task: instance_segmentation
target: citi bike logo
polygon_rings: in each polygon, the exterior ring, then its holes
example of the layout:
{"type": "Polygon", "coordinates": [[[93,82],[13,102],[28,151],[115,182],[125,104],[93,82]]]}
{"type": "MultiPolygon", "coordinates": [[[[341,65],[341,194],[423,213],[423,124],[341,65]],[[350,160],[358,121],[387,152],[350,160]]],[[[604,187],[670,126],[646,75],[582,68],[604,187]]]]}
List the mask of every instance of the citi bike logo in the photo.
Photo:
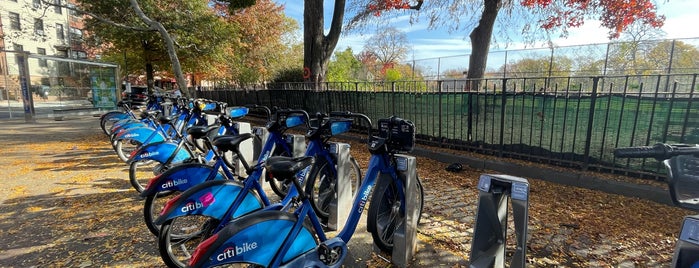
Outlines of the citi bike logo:
{"type": "Polygon", "coordinates": [[[267,151],[260,159],[260,162],[266,161],[269,158],[271,151],[267,151]]]}
{"type": "Polygon", "coordinates": [[[234,245],[225,249],[224,251],[216,256],[217,261],[223,261],[229,258],[230,258],[243,254],[247,252],[255,249],[258,248],[258,244],[256,242],[248,243],[247,242],[242,244],[242,246],[238,246],[234,245]]]}
{"type": "Polygon", "coordinates": [[[368,185],[367,189],[363,192],[362,191],[361,200],[359,204],[359,207],[357,211],[360,215],[363,211],[369,196],[371,193],[373,187],[372,185],[368,185]]]}
{"type": "Polygon", "coordinates": [[[186,179],[177,179],[173,180],[170,180],[166,182],[161,185],[162,188],[165,189],[176,186],[185,184],[189,181],[186,179]]]}
{"type": "Polygon", "coordinates": [[[125,138],[139,137],[141,135],[138,133],[128,133],[130,134],[125,134],[124,137],[125,138]]]}
{"type": "Polygon", "coordinates": [[[187,203],[181,208],[181,213],[185,213],[210,206],[211,204],[215,202],[215,198],[211,192],[209,192],[200,197],[197,201],[191,201],[187,203]]]}
{"type": "Polygon", "coordinates": [[[160,154],[158,151],[153,151],[155,152],[147,152],[143,153],[138,157],[143,158],[147,158],[152,156],[156,156],[160,154]]]}

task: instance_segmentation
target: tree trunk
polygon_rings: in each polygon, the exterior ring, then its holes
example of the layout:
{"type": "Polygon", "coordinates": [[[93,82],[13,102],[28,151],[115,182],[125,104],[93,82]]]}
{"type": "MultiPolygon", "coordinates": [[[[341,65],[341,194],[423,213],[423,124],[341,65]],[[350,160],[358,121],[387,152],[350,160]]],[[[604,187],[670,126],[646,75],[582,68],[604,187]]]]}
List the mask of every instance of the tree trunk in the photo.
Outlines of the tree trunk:
{"type": "Polygon", "coordinates": [[[149,18],[145,14],[141,9],[136,0],[130,0],[131,5],[134,10],[137,14],[150,28],[158,31],[165,42],[166,46],[172,65],[173,72],[176,78],[178,87],[180,91],[184,97],[190,97],[191,95],[187,87],[185,78],[184,77],[179,60],[176,53],[176,49],[173,40],[167,31],[162,24],[149,18]]]}
{"type": "Polygon", "coordinates": [[[480,79],[484,76],[491,38],[495,21],[501,6],[501,0],[484,0],[484,8],[478,26],[471,32],[470,37],[472,49],[469,62],[469,66],[467,76],[468,79],[480,79]]]}
{"type": "Polygon", "coordinates": [[[314,88],[319,89],[321,83],[325,80],[325,76],[329,60],[336,46],[340,36],[346,0],[335,0],[334,11],[330,30],[327,36],[324,33],[324,9],[323,0],[304,0],[304,68],[310,69],[310,77],[304,79],[305,81],[313,83],[314,88]]]}

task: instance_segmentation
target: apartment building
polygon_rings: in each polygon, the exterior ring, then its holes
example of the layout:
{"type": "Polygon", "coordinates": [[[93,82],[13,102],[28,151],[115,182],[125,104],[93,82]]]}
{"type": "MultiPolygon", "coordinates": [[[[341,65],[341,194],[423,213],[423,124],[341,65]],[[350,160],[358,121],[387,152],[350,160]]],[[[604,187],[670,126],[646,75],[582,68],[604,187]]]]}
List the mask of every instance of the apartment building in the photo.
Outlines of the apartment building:
{"type": "MultiPolygon", "coordinates": [[[[0,100],[7,97],[14,98],[19,97],[18,66],[15,51],[25,51],[32,54],[75,59],[87,59],[87,54],[83,46],[82,17],[71,10],[57,6],[48,5],[39,0],[0,0],[0,73],[0,100]]],[[[80,87],[87,78],[87,69],[75,63],[45,59],[29,58],[29,71],[31,75],[31,83],[34,87],[40,86],[46,89],[54,87],[80,87]]],[[[72,0],[47,0],[60,5],[71,5],[72,0]]]]}

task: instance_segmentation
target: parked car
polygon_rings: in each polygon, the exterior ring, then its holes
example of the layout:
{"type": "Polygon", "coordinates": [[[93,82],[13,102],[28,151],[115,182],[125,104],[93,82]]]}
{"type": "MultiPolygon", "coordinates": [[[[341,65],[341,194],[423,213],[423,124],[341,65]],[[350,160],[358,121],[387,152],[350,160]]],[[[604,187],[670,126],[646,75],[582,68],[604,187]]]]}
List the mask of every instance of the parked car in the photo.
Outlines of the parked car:
{"type": "Polygon", "coordinates": [[[130,102],[134,106],[146,106],[148,99],[148,88],[145,86],[131,86],[130,89],[128,88],[125,89],[122,94],[122,100],[130,102]]]}

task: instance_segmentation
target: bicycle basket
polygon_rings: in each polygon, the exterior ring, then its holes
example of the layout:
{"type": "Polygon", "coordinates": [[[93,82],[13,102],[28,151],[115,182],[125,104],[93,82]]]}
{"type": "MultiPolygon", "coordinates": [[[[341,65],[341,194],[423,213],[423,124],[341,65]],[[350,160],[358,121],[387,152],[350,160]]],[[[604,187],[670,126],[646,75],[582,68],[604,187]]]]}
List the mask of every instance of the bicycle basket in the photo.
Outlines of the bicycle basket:
{"type": "Polygon", "coordinates": [[[352,121],[354,120],[350,119],[332,119],[330,123],[331,136],[332,135],[336,135],[347,132],[351,129],[352,121]]]}
{"type": "Polygon", "coordinates": [[[239,118],[244,116],[248,114],[249,110],[247,107],[232,107],[229,114],[231,118],[239,118]]]}
{"type": "Polygon", "coordinates": [[[379,137],[386,139],[386,144],[391,152],[412,152],[415,142],[415,127],[413,122],[396,117],[390,117],[392,118],[378,119],[379,131],[379,137]]]}

